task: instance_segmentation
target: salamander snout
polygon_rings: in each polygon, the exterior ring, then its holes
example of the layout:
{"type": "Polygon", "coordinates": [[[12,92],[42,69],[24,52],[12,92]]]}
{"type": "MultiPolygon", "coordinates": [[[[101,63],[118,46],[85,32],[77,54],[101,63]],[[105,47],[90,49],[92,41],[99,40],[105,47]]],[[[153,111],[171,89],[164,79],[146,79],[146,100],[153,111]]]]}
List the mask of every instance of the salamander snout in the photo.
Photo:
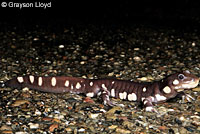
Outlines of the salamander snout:
{"type": "Polygon", "coordinates": [[[174,85],[174,89],[178,90],[179,89],[186,89],[195,88],[199,83],[199,78],[196,76],[192,74],[187,71],[183,71],[185,72],[175,74],[174,76],[174,80],[172,82],[173,87],[174,85]]]}

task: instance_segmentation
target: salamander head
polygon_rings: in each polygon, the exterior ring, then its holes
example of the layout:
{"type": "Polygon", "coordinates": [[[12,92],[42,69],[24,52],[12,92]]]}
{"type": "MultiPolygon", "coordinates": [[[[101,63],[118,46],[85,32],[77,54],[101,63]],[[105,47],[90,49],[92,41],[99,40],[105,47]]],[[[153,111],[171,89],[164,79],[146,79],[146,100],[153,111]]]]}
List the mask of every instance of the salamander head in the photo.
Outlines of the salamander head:
{"type": "Polygon", "coordinates": [[[199,78],[197,76],[193,75],[188,71],[185,71],[180,73],[176,73],[172,75],[170,75],[167,79],[168,85],[178,92],[181,90],[179,89],[189,89],[193,88],[197,86],[199,82],[199,78]]]}

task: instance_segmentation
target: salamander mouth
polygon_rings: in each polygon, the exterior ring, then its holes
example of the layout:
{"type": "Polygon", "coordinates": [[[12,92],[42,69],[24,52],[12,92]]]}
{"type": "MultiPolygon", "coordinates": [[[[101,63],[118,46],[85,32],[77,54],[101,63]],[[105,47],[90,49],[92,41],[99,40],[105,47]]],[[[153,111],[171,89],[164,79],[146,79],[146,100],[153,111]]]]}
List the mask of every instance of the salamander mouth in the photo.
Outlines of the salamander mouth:
{"type": "Polygon", "coordinates": [[[199,78],[195,79],[192,79],[192,80],[188,82],[188,81],[177,86],[175,86],[176,91],[177,90],[182,89],[187,89],[196,88],[194,87],[198,86],[199,82],[199,78]]]}

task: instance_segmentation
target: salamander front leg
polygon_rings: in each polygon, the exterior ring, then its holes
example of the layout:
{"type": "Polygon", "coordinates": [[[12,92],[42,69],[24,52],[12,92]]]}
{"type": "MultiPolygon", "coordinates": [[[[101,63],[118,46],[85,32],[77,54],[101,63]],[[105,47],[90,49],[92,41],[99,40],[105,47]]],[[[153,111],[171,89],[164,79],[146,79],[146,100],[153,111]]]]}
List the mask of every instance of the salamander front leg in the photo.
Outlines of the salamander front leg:
{"type": "Polygon", "coordinates": [[[155,99],[151,96],[150,96],[146,98],[142,101],[145,109],[145,111],[149,112],[153,112],[158,113],[158,112],[154,107],[153,103],[152,103],[154,100],[155,99]]]}
{"type": "Polygon", "coordinates": [[[124,105],[122,104],[117,104],[117,103],[110,100],[109,93],[108,91],[103,91],[102,95],[101,95],[104,105],[107,105],[113,107],[113,106],[117,106],[124,107],[124,105]]]}
{"type": "Polygon", "coordinates": [[[179,92],[177,96],[177,97],[181,97],[182,99],[181,98],[180,103],[186,103],[185,98],[188,102],[195,101],[195,99],[191,96],[190,95],[185,93],[182,91],[183,92],[179,92]]]}

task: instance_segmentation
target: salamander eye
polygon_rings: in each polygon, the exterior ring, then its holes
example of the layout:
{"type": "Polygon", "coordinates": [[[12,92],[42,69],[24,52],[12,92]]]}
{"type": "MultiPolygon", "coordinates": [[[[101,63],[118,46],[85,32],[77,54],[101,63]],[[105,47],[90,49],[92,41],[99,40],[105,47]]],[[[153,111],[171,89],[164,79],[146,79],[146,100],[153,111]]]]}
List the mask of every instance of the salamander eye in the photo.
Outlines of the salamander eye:
{"type": "Polygon", "coordinates": [[[182,80],[183,79],[186,77],[182,74],[179,74],[178,77],[178,79],[182,80]]]}

